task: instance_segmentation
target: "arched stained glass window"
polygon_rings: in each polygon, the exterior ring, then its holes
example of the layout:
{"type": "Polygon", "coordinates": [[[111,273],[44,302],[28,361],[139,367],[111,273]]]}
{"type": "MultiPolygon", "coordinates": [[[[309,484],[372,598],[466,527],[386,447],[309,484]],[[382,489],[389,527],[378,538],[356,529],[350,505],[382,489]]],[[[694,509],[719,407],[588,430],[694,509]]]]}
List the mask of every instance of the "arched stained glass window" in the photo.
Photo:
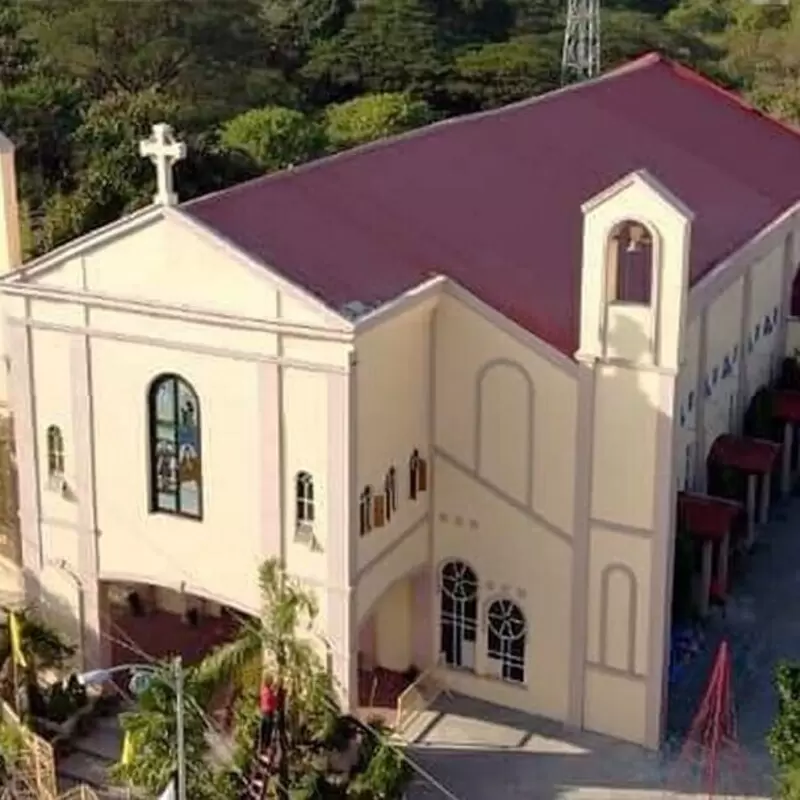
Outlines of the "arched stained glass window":
{"type": "Polygon", "coordinates": [[[177,375],[161,375],[152,382],[148,398],[150,430],[150,457],[151,511],[171,513],[197,519],[202,519],[202,475],[200,407],[196,392],[187,381],[177,375]]]}

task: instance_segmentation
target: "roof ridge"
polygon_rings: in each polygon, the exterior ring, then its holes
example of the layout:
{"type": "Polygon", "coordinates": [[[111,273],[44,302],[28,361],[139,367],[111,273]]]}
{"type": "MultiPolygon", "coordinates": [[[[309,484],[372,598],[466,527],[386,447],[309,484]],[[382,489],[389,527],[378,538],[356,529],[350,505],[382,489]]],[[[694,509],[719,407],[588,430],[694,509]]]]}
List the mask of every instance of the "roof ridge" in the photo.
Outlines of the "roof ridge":
{"type": "Polygon", "coordinates": [[[800,128],[788,123],[762,111],[735,92],[720,85],[696,70],[663,55],[661,59],[679,78],[699,85],[706,90],[714,92],[742,110],[755,115],[771,123],[785,133],[789,133],[794,137],[800,136],[800,128]]]}
{"type": "Polygon", "coordinates": [[[570,93],[587,90],[597,85],[625,75],[634,70],[665,60],[663,55],[656,51],[652,51],[596,77],[557,88],[543,94],[533,96],[499,107],[439,120],[418,128],[321,157],[295,167],[289,167],[249,179],[238,184],[185,201],[179,205],[190,212],[192,207],[214,198],[232,195],[251,187],[279,180],[288,181],[292,177],[340,161],[355,157],[363,153],[386,148],[398,142],[434,134],[449,126],[464,125],[486,118],[551,100],[570,93]]]}

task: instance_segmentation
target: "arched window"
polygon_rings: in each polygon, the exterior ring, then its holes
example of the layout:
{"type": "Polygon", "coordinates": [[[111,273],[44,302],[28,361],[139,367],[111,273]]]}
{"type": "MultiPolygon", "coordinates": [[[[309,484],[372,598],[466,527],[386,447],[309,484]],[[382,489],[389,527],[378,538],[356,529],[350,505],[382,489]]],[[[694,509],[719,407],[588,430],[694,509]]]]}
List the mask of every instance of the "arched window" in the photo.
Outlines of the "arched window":
{"type": "Polygon", "coordinates": [[[372,488],[366,485],[361,494],[359,506],[360,516],[360,535],[366,535],[372,528],[372,488]]]}
{"type": "Polygon", "coordinates": [[[474,571],[467,565],[459,561],[450,561],[443,565],[441,574],[440,627],[440,650],[444,657],[445,663],[451,666],[471,669],[475,668],[475,648],[477,628],[478,580],[474,571]]]}
{"type": "Polygon", "coordinates": [[[196,393],[187,381],[175,375],[162,375],[155,379],[151,385],[148,398],[150,431],[150,462],[151,510],[155,512],[165,512],[198,519],[202,518],[202,472],[200,406],[196,393]]]}
{"type": "Polygon", "coordinates": [[[626,220],[615,227],[609,241],[608,264],[608,278],[609,300],[613,302],[650,305],[652,297],[653,271],[653,237],[646,226],[636,221],[626,220]]]}
{"type": "Polygon", "coordinates": [[[46,435],[47,453],[48,477],[63,477],[65,464],[63,433],[57,425],[51,425],[47,428],[46,435]]]}
{"type": "Polygon", "coordinates": [[[387,523],[391,519],[392,513],[396,511],[397,507],[396,494],[396,470],[392,465],[389,469],[386,475],[384,484],[385,504],[385,511],[387,523]]]}
{"type": "Polygon", "coordinates": [[[492,602],[488,610],[487,655],[489,659],[497,665],[498,677],[510,682],[523,683],[525,678],[525,651],[527,630],[524,614],[517,604],[510,600],[500,599],[492,602]]]}
{"type": "Polygon", "coordinates": [[[314,485],[312,477],[309,472],[299,471],[296,477],[296,521],[298,524],[303,523],[312,524],[315,518],[314,499],[314,485]]]}

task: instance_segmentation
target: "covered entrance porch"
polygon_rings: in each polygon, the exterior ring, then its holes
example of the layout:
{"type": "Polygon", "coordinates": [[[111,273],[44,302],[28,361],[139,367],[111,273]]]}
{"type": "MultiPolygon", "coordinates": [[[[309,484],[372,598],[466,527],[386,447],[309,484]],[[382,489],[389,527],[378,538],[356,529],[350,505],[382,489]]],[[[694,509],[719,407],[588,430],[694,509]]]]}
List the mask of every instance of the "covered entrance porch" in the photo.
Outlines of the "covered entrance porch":
{"type": "Polygon", "coordinates": [[[201,597],[169,588],[139,583],[105,582],[100,585],[106,613],[101,615],[102,636],[106,643],[106,662],[111,665],[164,659],[179,654],[187,665],[197,663],[215,647],[234,638],[241,626],[240,621],[246,616],[227,607],[201,597]]]}
{"type": "Polygon", "coordinates": [[[358,632],[359,706],[366,712],[393,718],[399,697],[419,675],[434,663],[432,619],[432,579],[430,569],[426,566],[398,579],[385,590],[362,618],[358,632]]]}

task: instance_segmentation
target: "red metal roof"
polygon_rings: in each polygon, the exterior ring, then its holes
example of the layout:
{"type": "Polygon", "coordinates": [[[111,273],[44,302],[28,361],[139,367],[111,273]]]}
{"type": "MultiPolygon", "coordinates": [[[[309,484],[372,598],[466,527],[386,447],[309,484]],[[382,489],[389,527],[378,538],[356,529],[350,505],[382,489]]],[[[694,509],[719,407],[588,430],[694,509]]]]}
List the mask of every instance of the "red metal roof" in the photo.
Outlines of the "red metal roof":
{"type": "Polygon", "coordinates": [[[581,204],[633,171],[645,168],[694,211],[691,279],[695,281],[800,198],[800,138],[794,131],[768,118],[695,73],[653,53],[599,79],[490,112],[463,117],[265,177],[184,204],[181,208],[336,309],[351,301],[384,303],[435,273],[445,273],[507,316],[570,356],[577,350],[581,244],[581,204]]]}
{"type": "Polygon", "coordinates": [[[725,466],[741,470],[748,473],[756,473],[763,474],[771,471],[781,448],[778,444],[765,440],[727,434],[722,434],[714,442],[709,453],[709,459],[725,466]]]}
{"type": "Polygon", "coordinates": [[[743,507],[740,503],[712,496],[679,492],[678,497],[678,509],[686,529],[690,534],[704,538],[721,539],[726,533],[730,533],[732,526],[743,511],[743,507]]]}

